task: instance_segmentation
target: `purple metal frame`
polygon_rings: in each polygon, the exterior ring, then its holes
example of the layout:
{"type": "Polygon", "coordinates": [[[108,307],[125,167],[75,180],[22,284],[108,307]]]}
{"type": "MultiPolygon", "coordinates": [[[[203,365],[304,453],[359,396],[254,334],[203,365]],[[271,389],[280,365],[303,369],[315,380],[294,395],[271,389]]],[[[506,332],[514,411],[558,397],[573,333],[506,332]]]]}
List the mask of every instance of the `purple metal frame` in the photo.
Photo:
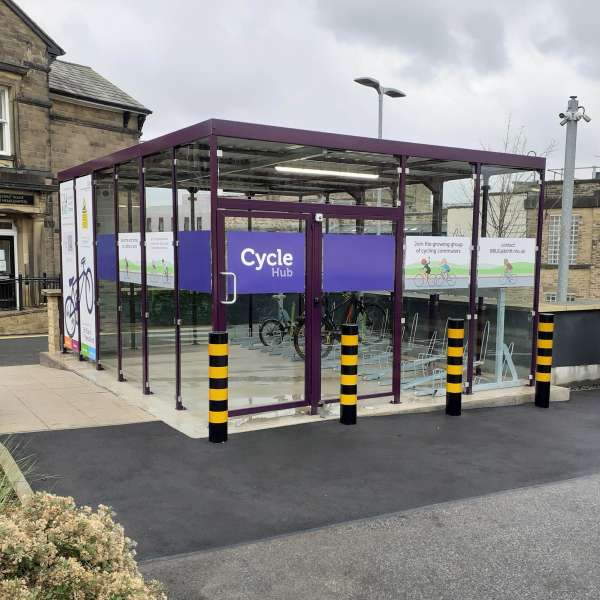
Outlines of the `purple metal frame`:
{"type": "Polygon", "coordinates": [[[151,393],[149,382],[148,325],[147,282],[146,255],[146,236],[145,221],[146,215],[145,204],[146,200],[145,187],[145,170],[143,156],[138,159],[139,181],[139,203],[140,231],[141,277],[141,298],[142,342],[143,357],[142,364],[143,394],[147,395],[151,393]]]}
{"type": "Polygon", "coordinates": [[[80,306],[80,294],[79,271],[78,233],[77,210],[77,200],[76,179],[73,179],[74,209],[74,213],[75,225],[74,229],[75,235],[75,261],[76,265],[75,273],[77,285],[77,310],[78,332],[78,359],[81,361],[85,360],[82,354],[81,331],[80,306]]]}
{"type": "Polygon", "coordinates": [[[223,290],[222,278],[220,274],[224,270],[225,248],[225,241],[223,237],[216,234],[218,230],[218,214],[217,210],[218,196],[218,171],[217,140],[215,136],[210,136],[209,140],[210,198],[211,232],[211,264],[212,286],[212,305],[211,309],[212,317],[212,325],[213,331],[226,331],[225,312],[225,307],[221,304],[220,300],[224,297],[223,290]]]}
{"type": "Polygon", "coordinates": [[[481,164],[477,163],[474,167],[474,173],[475,183],[474,187],[472,228],[470,274],[468,318],[468,339],[467,362],[467,394],[472,394],[473,386],[473,364],[475,355],[477,306],[476,307],[478,248],[481,181],[481,164]]]}
{"type": "Polygon", "coordinates": [[[534,285],[534,294],[532,312],[532,343],[531,362],[529,380],[529,385],[533,386],[535,382],[536,356],[536,352],[539,317],[539,297],[541,289],[541,266],[542,244],[544,217],[545,191],[545,171],[542,170],[538,172],[540,179],[540,189],[538,198],[537,215],[536,246],[536,259],[534,285]]]}
{"type": "Polygon", "coordinates": [[[545,161],[543,157],[518,155],[486,151],[430,145],[296,129],[215,119],[211,119],[87,162],[58,173],[59,180],[64,181],[121,163],[196,141],[205,138],[224,137],[297,144],[334,149],[368,152],[399,156],[412,156],[442,160],[457,160],[466,162],[498,165],[533,170],[545,169],[545,161]]]}
{"type": "MultiPolygon", "coordinates": [[[[254,205],[258,203],[260,205],[257,210],[249,209],[245,210],[237,209],[217,208],[217,227],[214,235],[224,241],[226,232],[225,218],[230,217],[305,220],[305,298],[313,298],[314,290],[314,279],[310,266],[314,249],[313,242],[314,232],[311,226],[311,215],[306,213],[283,213],[279,211],[273,211],[265,210],[261,201],[249,201],[254,205]]],[[[311,412],[318,409],[319,396],[315,395],[315,390],[311,383],[311,369],[315,367],[313,361],[305,360],[305,375],[304,400],[278,404],[272,404],[259,407],[249,407],[229,411],[230,416],[237,416],[287,408],[305,406],[311,406],[311,412]]],[[[312,303],[306,301],[306,325],[314,318],[312,312],[318,312],[313,309],[312,303]]],[[[213,303],[218,302],[224,309],[224,331],[226,328],[227,314],[222,301],[223,297],[213,297],[213,303]]],[[[311,334],[307,331],[307,339],[311,340],[311,334]]],[[[317,353],[320,359],[320,347],[317,353]]]]}
{"type": "MultiPolygon", "coordinates": [[[[172,186],[173,190],[175,262],[179,261],[177,241],[177,173],[175,153],[177,147],[204,139],[209,145],[210,177],[212,277],[213,284],[212,325],[215,330],[224,330],[226,322],[225,306],[221,304],[225,286],[221,273],[224,269],[225,253],[225,240],[219,229],[221,209],[257,214],[262,211],[273,217],[280,217],[287,213],[290,219],[321,212],[328,217],[390,220],[396,224],[394,303],[393,371],[392,384],[393,403],[400,401],[403,310],[403,281],[405,202],[408,160],[411,156],[425,159],[468,162],[474,165],[477,183],[474,194],[472,243],[469,300],[469,345],[467,370],[468,392],[472,391],[477,279],[477,254],[481,168],[485,164],[539,171],[542,178],[538,216],[533,332],[535,341],[539,295],[545,159],[537,156],[527,156],[411,143],[212,119],[59,172],[59,181],[72,180],[75,189],[75,178],[109,167],[115,169],[116,240],[118,235],[118,185],[115,165],[137,159],[139,169],[140,231],[142,262],[142,332],[144,393],[149,393],[147,288],[145,257],[145,218],[144,157],[165,150],[173,151],[172,186]],[[400,164],[397,208],[264,201],[238,197],[218,197],[218,137],[305,145],[323,148],[383,154],[397,157],[400,164]]],[[[312,410],[316,411],[320,399],[320,321],[322,242],[322,224],[306,217],[307,250],[311,257],[307,264],[306,298],[307,330],[311,340],[309,374],[319,374],[316,380],[312,375],[306,378],[307,396],[312,410]]],[[[181,402],[180,324],[178,284],[176,280],[176,406],[181,402]]],[[[239,414],[251,414],[265,409],[261,406],[231,412],[239,414]]],[[[119,374],[122,379],[122,343],[119,339],[119,374]]],[[[295,402],[276,405],[280,408],[307,405],[295,402]]],[[[122,338],[120,310],[118,319],[118,336],[122,338]]],[[[363,397],[377,397],[391,394],[383,393],[363,397]]],[[[120,304],[120,281],[116,278],[120,304]]],[[[117,273],[118,269],[118,245],[117,241],[117,273]]]]}
{"type": "MultiPolygon", "coordinates": [[[[381,208],[364,206],[296,203],[249,199],[236,197],[218,197],[216,237],[224,240],[225,229],[224,220],[226,216],[243,217],[294,219],[304,219],[306,236],[305,325],[308,346],[305,364],[305,397],[307,401],[303,403],[292,403],[296,406],[311,405],[311,414],[317,414],[320,402],[329,403],[338,402],[340,399],[321,399],[321,338],[320,334],[322,311],[322,275],[323,237],[322,222],[313,218],[316,213],[321,213],[326,218],[354,218],[358,216],[364,219],[392,221],[395,232],[396,248],[400,247],[400,263],[395,265],[395,291],[398,282],[402,287],[402,272],[398,280],[398,270],[402,271],[402,236],[396,233],[403,231],[403,210],[396,208],[381,208]]],[[[400,353],[396,355],[401,357],[401,333],[402,291],[398,303],[395,299],[393,308],[395,331],[399,331],[398,340],[394,338],[400,353]]],[[[233,416],[280,409],[285,405],[277,404],[254,408],[249,412],[239,412],[247,409],[238,409],[229,412],[233,416]]],[[[393,386],[391,391],[366,395],[359,395],[359,399],[394,396],[393,386]]],[[[400,361],[394,361],[394,369],[400,372],[400,361]]],[[[224,296],[215,298],[219,304],[224,296]]],[[[226,255],[223,244],[222,256],[226,255]]],[[[288,402],[285,407],[291,407],[288,402]]]]}
{"type": "MultiPolygon", "coordinates": [[[[61,353],[65,354],[66,350],[64,344],[64,307],[65,301],[63,285],[63,272],[62,249],[62,237],[61,235],[60,244],[59,262],[60,268],[60,276],[59,274],[61,292],[59,316],[60,322],[59,326],[60,336],[60,343],[61,353]]],[[[62,231],[62,199],[60,189],[59,190],[59,209],[58,213],[59,225],[59,231],[62,231]]]]}
{"type": "Polygon", "coordinates": [[[117,299],[117,313],[116,317],[117,327],[117,360],[118,382],[126,381],[123,374],[122,335],[122,303],[120,277],[119,254],[119,235],[120,223],[118,197],[119,197],[118,174],[116,164],[113,167],[113,189],[114,211],[115,250],[115,279],[117,299]]]}
{"type": "Polygon", "coordinates": [[[175,406],[176,410],[182,410],[185,408],[182,402],[181,387],[181,321],[180,300],[179,277],[179,240],[178,232],[179,228],[178,211],[177,165],[176,148],[172,148],[172,169],[171,173],[172,183],[172,221],[173,245],[174,267],[174,293],[175,315],[174,319],[175,323],[175,342],[176,356],[175,367],[176,371],[175,388],[175,406]]]}
{"type": "Polygon", "coordinates": [[[402,333],[404,322],[404,299],[403,295],[404,285],[404,244],[406,173],[407,158],[403,155],[400,159],[400,172],[398,192],[398,218],[395,229],[395,259],[394,282],[393,323],[392,378],[393,403],[400,403],[401,379],[402,333]]]}
{"type": "Polygon", "coordinates": [[[95,327],[96,349],[96,370],[103,370],[101,363],[101,343],[100,328],[101,324],[100,319],[100,308],[98,267],[97,252],[97,230],[98,217],[96,195],[96,178],[95,173],[92,173],[91,181],[92,189],[92,213],[93,217],[92,230],[92,237],[94,273],[94,292],[95,314],[95,327]]]}

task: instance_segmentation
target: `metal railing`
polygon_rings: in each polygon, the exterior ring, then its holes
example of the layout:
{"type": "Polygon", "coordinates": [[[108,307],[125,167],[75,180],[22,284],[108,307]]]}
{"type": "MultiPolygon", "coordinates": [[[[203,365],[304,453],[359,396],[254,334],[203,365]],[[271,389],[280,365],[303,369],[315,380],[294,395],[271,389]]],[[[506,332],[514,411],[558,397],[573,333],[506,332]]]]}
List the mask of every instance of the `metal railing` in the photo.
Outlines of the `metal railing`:
{"type": "Polygon", "coordinates": [[[42,294],[42,290],[47,289],[56,289],[60,288],[60,276],[48,276],[44,272],[41,277],[24,277],[23,275],[13,278],[0,278],[0,310],[22,310],[28,308],[34,308],[45,304],[45,299],[42,294]]]}

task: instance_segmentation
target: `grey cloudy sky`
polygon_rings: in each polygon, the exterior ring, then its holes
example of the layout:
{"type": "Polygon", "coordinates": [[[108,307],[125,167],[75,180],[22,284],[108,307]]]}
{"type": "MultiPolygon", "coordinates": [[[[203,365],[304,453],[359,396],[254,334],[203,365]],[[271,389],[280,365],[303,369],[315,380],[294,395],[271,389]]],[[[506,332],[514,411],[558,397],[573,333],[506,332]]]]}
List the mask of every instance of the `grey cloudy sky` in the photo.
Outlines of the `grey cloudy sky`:
{"type": "Polygon", "coordinates": [[[600,4],[591,0],[504,0],[500,2],[425,0],[410,3],[405,0],[97,0],[16,0],[67,52],[64,59],[89,65],[155,111],[147,121],[145,139],[213,117],[363,135],[376,134],[376,93],[353,83],[353,77],[370,75],[407,92],[408,98],[386,101],[384,113],[384,137],[420,142],[467,147],[500,149],[509,113],[515,128],[525,126],[529,149],[540,152],[556,139],[557,148],[549,158],[549,167],[562,166],[565,130],[558,125],[557,113],[565,108],[568,95],[577,93],[593,119],[590,124],[580,124],[578,166],[600,164],[600,40],[600,4]]]}

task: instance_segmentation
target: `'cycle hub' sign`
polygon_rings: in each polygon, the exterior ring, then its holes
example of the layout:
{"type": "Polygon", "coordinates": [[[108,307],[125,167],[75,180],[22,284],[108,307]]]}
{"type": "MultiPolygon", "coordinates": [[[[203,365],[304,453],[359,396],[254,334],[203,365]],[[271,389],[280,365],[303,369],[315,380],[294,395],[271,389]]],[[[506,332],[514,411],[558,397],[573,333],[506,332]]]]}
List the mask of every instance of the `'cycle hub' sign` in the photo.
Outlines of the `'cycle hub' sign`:
{"type": "Polygon", "coordinates": [[[232,231],[227,233],[227,270],[236,273],[238,293],[259,293],[299,292],[304,291],[305,277],[305,235],[300,233],[270,232],[252,232],[232,231]]]}

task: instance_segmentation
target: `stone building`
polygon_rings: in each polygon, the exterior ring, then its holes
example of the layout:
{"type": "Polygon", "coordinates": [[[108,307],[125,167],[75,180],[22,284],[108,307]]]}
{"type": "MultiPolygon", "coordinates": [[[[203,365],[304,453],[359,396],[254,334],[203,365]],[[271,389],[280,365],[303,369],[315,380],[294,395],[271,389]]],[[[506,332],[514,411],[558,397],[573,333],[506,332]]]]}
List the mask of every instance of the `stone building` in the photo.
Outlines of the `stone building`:
{"type": "MultiPolygon", "coordinates": [[[[568,302],[576,302],[600,299],[600,179],[575,180],[573,207],[573,220],[570,245],[570,261],[568,295],[568,302]]],[[[543,231],[541,280],[542,286],[540,298],[541,302],[555,302],[556,292],[560,235],[560,224],[562,204],[562,181],[547,181],[545,195],[544,227],[543,231]]],[[[533,195],[538,193],[533,190],[531,198],[526,201],[528,236],[534,237],[537,220],[533,195]]]]}
{"type": "MultiPolygon", "coordinates": [[[[13,0],[0,0],[0,279],[12,278],[19,274],[25,276],[56,275],[60,272],[59,252],[58,187],[55,175],[59,170],[131,145],[139,140],[146,117],[151,111],[89,67],[59,60],[65,53],[13,0]]],[[[10,308],[15,298],[4,298],[3,308],[10,308]]]]}

